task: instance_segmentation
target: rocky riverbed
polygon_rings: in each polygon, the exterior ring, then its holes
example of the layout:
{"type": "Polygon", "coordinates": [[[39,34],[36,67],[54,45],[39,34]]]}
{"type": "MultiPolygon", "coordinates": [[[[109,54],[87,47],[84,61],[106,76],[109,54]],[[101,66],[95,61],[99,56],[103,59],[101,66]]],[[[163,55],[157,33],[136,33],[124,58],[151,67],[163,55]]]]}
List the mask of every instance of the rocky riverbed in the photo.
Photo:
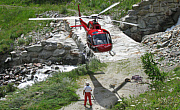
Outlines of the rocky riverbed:
{"type": "Polygon", "coordinates": [[[15,66],[12,68],[10,68],[6,69],[4,73],[0,74],[0,86],[5,85],[7,85],[9,83],[14,83],[16,87],[21,88],[23,88],[29,85],[30,86],[36,82],[45,81],[47,77],[51,77],[54,72],[65,72],[70,71],[75,68],[77,68],[77,66],[64,65],[52,64],[50,62],[46,64],[38,63],[32,63],[16,66],[15,66]]]}
{"type": "MultiPolygon", "coordinates": [[[[3,61],[0,71],[0,86],[5,85],[9,83],[15,83],[18,88],[22,88],[33,83],[37,81],[42,81],[44,80],[54,72],[59,71],[69,71],[77,67],[75,66],[67,66],[70,65],[74,65],[81,64],[82,62],[82,56],[81,51],[78,47],[75,41],[71,38],[73,34],[71,30],[67,21],[65,20],[61,20],[59,21],[53,21],[37,31],[33,31],[31,32],[26,35],[22,34],[20,38],[18,38],[15,42],[16,45],[14,51],[10,52],[12,56],[7,57],[5,61],[3,61]],[[20,44],[20,41],[28,41],[29,38],[30,40],[31,41],[27,44],[20,44]]],[[[39,17],[45,16],[50,17],[54,17],[63,16],[57,13],[52,11],[48,11],[46,12],[35,16],[39,17]]]]}

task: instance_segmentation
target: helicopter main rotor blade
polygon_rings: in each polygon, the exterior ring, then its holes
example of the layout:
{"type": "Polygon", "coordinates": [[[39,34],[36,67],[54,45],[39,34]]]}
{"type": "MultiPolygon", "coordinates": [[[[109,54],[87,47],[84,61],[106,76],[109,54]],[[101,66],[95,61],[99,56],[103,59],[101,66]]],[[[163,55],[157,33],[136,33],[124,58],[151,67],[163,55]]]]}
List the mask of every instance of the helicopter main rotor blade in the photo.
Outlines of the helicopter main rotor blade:
{"type": "Polygon", "coordinates": [[[64,17],[62,18],[29,18],[29,20],[58,20],[71,19],[79,19],[81,17],[64,17]]]}
{"type": "Polygon", "coordinates": [[[120,3],[121,2],[116,2],[118,3],[115,3],[104,10],[99,13],[98,15],[99,15],[107,11],[120,3]]]}
{"type": "Polygon", "coordinates": [[[140,26],[138,24],[130,23],[121,21],[113,20],[111,21],[118,22],[131,25],[136,26],[140,26]]]}

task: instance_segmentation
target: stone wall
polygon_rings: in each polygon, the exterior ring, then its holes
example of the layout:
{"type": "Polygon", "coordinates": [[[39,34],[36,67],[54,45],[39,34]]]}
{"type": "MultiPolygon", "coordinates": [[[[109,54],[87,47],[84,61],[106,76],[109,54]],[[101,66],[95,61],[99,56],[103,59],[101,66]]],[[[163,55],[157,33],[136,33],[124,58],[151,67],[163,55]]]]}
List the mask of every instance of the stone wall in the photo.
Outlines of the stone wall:
{"type": "Polygon", "coordinates": [[[132,10],[129,10],[127,15],[126,16],[122,18],[122,21],[139,24],[139,26],[138,27],[132,26],[126,24],[122,24],[120,27],[124,32],[126,34],[135,40],[139,42],[141,41],[143,36],[146,35],[153,34],[157,32],[165,31],[168,28],[175,24],[176,24],[177,21],[180,14],[180,0],[143,0],[143,1],[137,4],[133,5],[132,10]]]}
{"type": "Polygon", "coordinates": [[[83,45],[79,46],[80,45],[76,43],[80,43],[82,41],[75,42],[74,39],[70,38],[73,36],[77,36],[78,35],[74,35],[70,27],[69,28],[69,23],[65,20],[61,21],[56,22],[58,23],[51,22],[51,28],[52,26],[55,30],[52,31],[51,35],[48,39],[42,40],[38,43],[34,44],[33,45],[24,47],[15,51],[12,51],[11,54],[11,62],[8,63],[9,66],[12,66],[27,63],[47,63],[51,64],[52,63],[56,63],[70,65],[75,65],[83,62],[82,60],[84,56],[82,54],[83,45]]]}

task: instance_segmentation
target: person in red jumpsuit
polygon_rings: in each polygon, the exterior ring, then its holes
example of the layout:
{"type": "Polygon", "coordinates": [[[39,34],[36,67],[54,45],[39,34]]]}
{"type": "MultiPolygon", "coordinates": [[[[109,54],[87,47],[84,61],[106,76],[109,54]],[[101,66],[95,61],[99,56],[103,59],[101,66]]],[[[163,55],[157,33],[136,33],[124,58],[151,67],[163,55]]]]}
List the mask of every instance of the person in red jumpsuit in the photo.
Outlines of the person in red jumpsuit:
{"type": "Polygon", "coordinates": [[[89,85],[90,85],[87,81],[86,83],[86,87],[85,85],[83,92],[83,96],[85,94],[84,106],[86,107],[87,98],[88,96],[90,107],[92,107],[91,97],[91,93],[92,89],[89,85]]]}

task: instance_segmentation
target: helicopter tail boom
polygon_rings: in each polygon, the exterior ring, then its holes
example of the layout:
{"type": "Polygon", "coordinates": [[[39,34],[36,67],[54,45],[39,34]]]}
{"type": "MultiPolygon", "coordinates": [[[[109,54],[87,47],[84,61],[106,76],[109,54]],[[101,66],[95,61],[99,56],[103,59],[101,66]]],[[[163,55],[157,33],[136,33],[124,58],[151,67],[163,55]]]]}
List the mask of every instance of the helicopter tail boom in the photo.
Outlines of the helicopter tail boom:
{"type": "Polygon", "coordinates": [[[81,17],[81,15],[79,5],[78,6],[79,17],[81,17]]]}

